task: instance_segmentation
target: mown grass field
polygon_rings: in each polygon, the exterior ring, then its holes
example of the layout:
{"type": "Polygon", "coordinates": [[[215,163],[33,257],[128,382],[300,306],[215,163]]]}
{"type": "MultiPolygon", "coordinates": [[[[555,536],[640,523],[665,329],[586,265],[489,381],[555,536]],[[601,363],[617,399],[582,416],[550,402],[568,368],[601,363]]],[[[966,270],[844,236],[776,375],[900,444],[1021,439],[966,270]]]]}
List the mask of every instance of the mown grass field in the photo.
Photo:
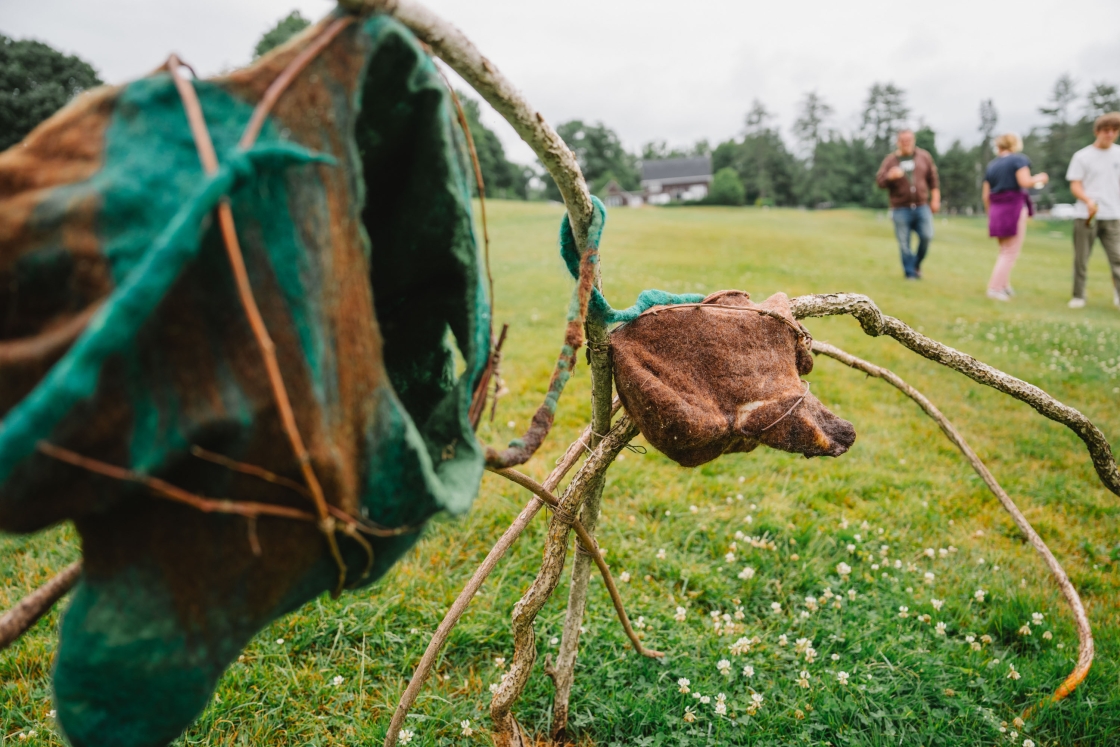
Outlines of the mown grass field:
{"type": "MultiPolygon", "coordinates": [[[[1120,534],[1116,529],[1120,499],[1100,487],[1080,440],[1027,407],[915,356],[888,339],[867,338],[851,318],[807,321],[814,336],[893,369],[928,395],[955,422],[1053,549],[1083,594],[1096,635],[1098,658],[1086,682],[1069,699],[1017,726],[1014,717],[1055,689],[1072,667],[1078,646],[1070,616],[1043,566],[992,497],[930,420],[897,391],[821,357],[809,378],[819,399],[856,425],[858,441],[842,458],[810,460],[762,449],[686,471],[655,452],[626,454],[610,471],[599,534],[625,599],[648,644],[669,653],[662,662],[639,658],[628,648],[601,582],[594,577],[571,711],[580,745],[1026,745],[1120,745],[1120,534]],[[840,561],[854,569],[846,582],[836,575],[840,561]]],[[[602,247],[606,295],[620,308],[649,286],[678,292],[741,288],[760,300],[774,292],[858,291],[927,334],[1040,386],[1086,414],[1120,445],[1120,313],[1112,307],[1106,266],[1099,251],[1091,265],[1088,309],[1069,311],[1069,227],[1034,223],[1013,279],[1019,297],[1000,306],[983,295],[996,250],[979,218],[941,219],[922,283],[903,283],[889,224],[882,213],[690,208],[611,211],[602,247]]],[[[371,590],[318,601],[262,632],[221,682],[214,702],[181,740],[182,745],[377,745],[430,633],[491,544],[530,496],[489,474],[470,515],[433,521],[419,547],[371,590]]],[[[569,284],[556,253],[557,205],[490,202],[498,320],[511,322],[503,371],[512,391],[480,437],[502,443],[524,426],[542,396],[559,345],[569,284]]],[[[502,676],[497,657],[510,657],[509,613],[535,572],[545,525],[543,513],[504,560],[459,626],[408,724],[413,745],[487,744],[489,686],[502,676]]],[[[62,744],[52,725],[49,677],[58,611],[0,656],[0,738],[23,744],[62,744]]],[[[61,527],[37,536],[0,539],[0,604],[5,608],[79,555],[72,528],[61,527]]],[[[552,688],[539,662],[556,648],[567,591],[564,585],[536,622],[540,657],[531,686],[515,711],[526,728],[546,733],[552,688]]],[[[588,376],[581,359],[551,439],[525,470],[540,479],[589,417],[588,376]]]]}

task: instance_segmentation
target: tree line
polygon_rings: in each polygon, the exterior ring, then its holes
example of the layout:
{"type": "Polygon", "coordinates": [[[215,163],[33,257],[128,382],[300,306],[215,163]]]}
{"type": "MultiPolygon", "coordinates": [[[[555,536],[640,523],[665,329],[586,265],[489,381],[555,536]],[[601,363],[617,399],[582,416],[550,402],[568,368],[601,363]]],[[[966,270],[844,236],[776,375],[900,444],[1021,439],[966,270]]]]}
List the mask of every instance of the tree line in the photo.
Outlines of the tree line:
{"type": "MultiPolygon", "coordinates": [[[[894,148],[894,136],[913,116],[904,90],[890,82],[870,86],[855,127],[846,132],[832,126],[835,110],[816,90],[803,95],[787,141],[762,101],[752,101],[740,135],[713,146],[703,139],[688,148],[670,148],[664,140],[646,143],[638,153],[627,151],[617,133],[602,122],[565,121],[556,129],[575,154],[593,193],[600,193],[613,180],[626,190],[639,189],[641,160],[710,154],[715,175],[706,203],[820,207],[887,207],[885,192],[876,188],[874,176],[882,159],[894,148]]],[[[77,93],[101,83],[91,65],[34,40],[16,41],[0,34],[0,149],[10,147],[77,93]]],[[[1052,180],[1038,199],[1044,205],[1074,201],[1063,175],[1073,153],[1093,140],[1092,121],[1102,113],[1120,110],[1120,94],[1116,85],[1097,81],[1083,89],[1066,73],[1056,80],[1045,103],[1039,107],[1042,122],[1024,135],[1024,151],[1037,171],[1048,171],[1052,180]]],[[[939,168],[944,206],[949,210],[967,212],[981,209],[980,190],[985,165],[993,156],[992,145],[999,132],[999,116],[991,98],[979,103],[977,139],[969,144],[958,139],[942,151],[938,148],[936,132],[926,124],[915,130],[917,144],[932,154],[939,168]]],[[[475,143],[487,197],[560,200],[559,191],[539,163],[529,167],[509,160],[498,136],[481,122],[479,101],[458,93],[475,143]]],[[[263,34],[253,52],[257,57],[310,25],[296,10],[263,34]]]]}

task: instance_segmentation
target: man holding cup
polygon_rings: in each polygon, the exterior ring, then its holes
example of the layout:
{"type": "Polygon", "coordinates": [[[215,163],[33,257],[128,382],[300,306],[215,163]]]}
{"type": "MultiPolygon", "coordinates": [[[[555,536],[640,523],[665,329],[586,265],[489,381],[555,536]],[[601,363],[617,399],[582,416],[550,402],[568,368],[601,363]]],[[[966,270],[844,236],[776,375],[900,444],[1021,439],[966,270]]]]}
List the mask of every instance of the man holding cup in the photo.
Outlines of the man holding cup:
{"type": "Polygon", "coordinates": [[[886,157],[879,168],[876,179],[878,186],[889,191],[889,201],[905,277],[909,280],[921,279],[921,265],[928,251],[933,234],[932,213],[939,212],[941,199],[938,172],[931,156],[926,150],[916,147],[915,134],[908,128],[897,133],[897,150],[886,157]],[[911,232],[918,235],[917,252],[911,250],[911,232]]]}
{"type": "Polygon", "coordinates": [[[1095,141],[1074,154],[1066,174],[1072,194],[1078,199],[1079,217],[1075,219],[1073,233],[1074,255],[1073,292],[1068,304],[1070,308],[1079,309],[1085,306],[1087,266],[1094,240],[1099,238],[1110,264],[1114,290],[1113,302],[1120,309],[1120,146],[1115,144],[1120,130],[1120,113],[1113,112],[1098,117],[1094,123],[1095,141]]]}

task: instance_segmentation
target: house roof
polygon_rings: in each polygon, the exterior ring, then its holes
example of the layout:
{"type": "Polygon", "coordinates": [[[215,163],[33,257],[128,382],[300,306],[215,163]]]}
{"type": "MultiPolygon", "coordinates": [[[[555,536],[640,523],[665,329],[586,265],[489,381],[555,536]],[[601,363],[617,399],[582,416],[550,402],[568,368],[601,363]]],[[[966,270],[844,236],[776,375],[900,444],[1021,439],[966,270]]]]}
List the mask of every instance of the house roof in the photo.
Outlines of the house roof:
{"type": "Polygon", "coordinates": [[[712,174],[710,156],[676,158],[656,160],[646,160],[642,162],[642,181],[656,181],[675,180],[691,178],[710,178],[712,174]]]}

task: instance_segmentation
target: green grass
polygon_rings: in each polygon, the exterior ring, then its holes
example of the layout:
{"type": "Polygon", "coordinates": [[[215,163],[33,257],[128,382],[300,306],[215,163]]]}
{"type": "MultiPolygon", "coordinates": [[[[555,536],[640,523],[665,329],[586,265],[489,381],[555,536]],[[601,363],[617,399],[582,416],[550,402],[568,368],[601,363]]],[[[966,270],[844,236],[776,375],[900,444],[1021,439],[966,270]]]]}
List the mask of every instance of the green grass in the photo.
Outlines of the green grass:
{"type": "MultiPolygon", "coordinates": [[[[669,653],[660,663],[629,651],[600,580],[593,579],[571,717],[581,745],[1023,745],[1112,745],[1120,734],[1117,498],[1101,487],[1079,440],[1023,405],[913,355],[891,340],[867,338],[850,318],[808,322],[813,335],[892,369],[930,396],[964,433],[1065,565],[1087,604],[1099,650],[1088,680],[1066,702],[1041,710],[1023,729],[1010,722],[1054,689],[1073,666],[1077,645],[1070,615],[1041,563],[978,479],[918,408],[892,388],[822,358],[810,376],[815,394],[858,428],[856,446],[840,459],[807,460],[768,450],[725,457],[695,470],[681,469],[657,453],[626,453],[609,474],[600,538],[616,575],[631,574],[621,591],[648,644],[669,653]],[[794,649],[802,637],[819,653],[812,664],[794,649]],[[1045,616],[1029,637],[1017,633],[1036,611],[1045,616]],[[742,637],[758,641],[735,656],[728,648],[742,637]],[[840,561],[854,568],[849,582],[836,577],[840,561]],[[726,694],[727,715],[716,714],[716,694],[726,694]],[[753,716],[747,710],[755,692],[764,700],[753,716]],[[690,679],[690,694],[679,693],[678,678],[690,679]],[[808,689],[796,682],[802,669],[810,673],[808,689]],[[722,658],[731,662],[730,677],[716,667],[722,658]],[[825,589],[844,599],[836,610],[825,589]]],[[[1120,432],[1120,325],[1100,252],[1090,268],[1089,308],[1067,310],[1071,253],[1067,228],[1034,223],[1013,280],[1019,297],[999,306],[983,296],[996,249],[980,219],[939,219],[923,282],[903,283],[889,224],[883,213],[691,208],[611,211],[602,247],[606,294],[620,308],[649,286],[678,292],[741,288],[760,300],[774,292],[860,291],[923,332],[1042,387],[1092,418],[1115,443],[1120,432]]],[[[215,701],[181,740],[182,745],[377,745],[428,636],[475,566],[529,495],[488,474],[474,510],[466,518],[434,520],[417,549],[371,590],[317,601],[262,632],[220,683],[215,701]]],[[[480,436],[501,444],[526,424],[543,393],[559,345],[569,284],[556,253],[558,206],[490,202],[498,320],[511,322],[503,369],[512,391],[480,436]]],[[[539,563],[544,521],[541,517],[510,551],[456,630],[408,725],[416,745],[487,744],[489,688],[501,675],[494,658],[510,656],[509,614],[539,563]],[[464,718],[476,733],[460,735],[464,718]]],[[[34,728],[33,744],[61,744],[51,722],[49,673],[58,620],[57,611],[0,657],[0,734],[12,740],[34,728]]],[[[0,539],[0,602],[5,608],[79,554],[74,531],[64,526],[37,536],[0,539]]],[[[582,362],[562,401],[557,428],[526,471],[540,479],[588,417],[588,374],[582,362]]],[[[528,729],[547,731],[552,687],[538,666],[516,713],[528,729]]],[[[567,590],[563,585],[537,621],[539,654],[555,652],[567,590]]]]}

